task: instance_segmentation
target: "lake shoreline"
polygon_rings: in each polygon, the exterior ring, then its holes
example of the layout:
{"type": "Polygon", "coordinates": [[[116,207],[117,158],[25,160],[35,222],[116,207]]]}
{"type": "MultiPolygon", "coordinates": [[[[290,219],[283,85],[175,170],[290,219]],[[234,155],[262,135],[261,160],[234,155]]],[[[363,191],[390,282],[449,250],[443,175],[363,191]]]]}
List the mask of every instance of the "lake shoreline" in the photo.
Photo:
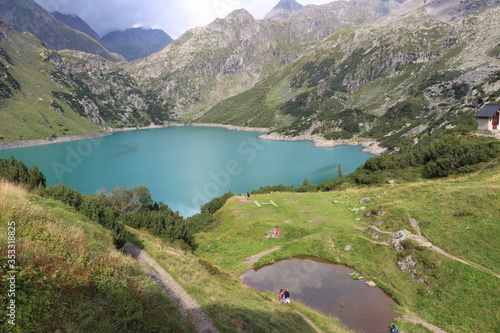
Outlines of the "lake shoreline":
{"type": "Polygon", "coordinates": [[[259,136],[260,140],[261,139],[276,141],[312,141],[315,147],[320,147],[329,148],[339,146],[346,146],[355,145],[364,147],[362,151],[375,155],[381,155],[388,152],[388,149],[380,146],[379,142],[375,140],[367,141],[354,141],[347,139],[328,140],[321,136],[317,135],[308,135],[292,136],[288,136],[273,132],[274,133],[269,133],[259,136]]]}
{"type": "Polygon", "coordinates": [[[328,148],[345,145],[358,145],[364,147],[363,151],[375,155],[381,155],[389,151],[387,148],[381,147],[377,141],[353,141],[345,139],[333,140],[328,140],[320,136],[316,135],[286,136],[275,132],[269,133],[272,129],[261,127],[250,127],[212,123],[175,123],[174,122],[161,125],[152,125],[141,127],[130,127],[114,128],[100,132],[54,138],[55,139],[41,139],[21,141],[17,141],[5,143],[0,142],[0,150],[37,146],[57,143],[91,139],[102,137],[109,136],[116,132],[150,129],[173,127],[185,127],[189,126],[202,127],[210,127],[225,128],[231,130],[257,132],[267,132],[259,137],[261,139],[275,141],[312,141],[315,147],[323,147],[328,148]]]}

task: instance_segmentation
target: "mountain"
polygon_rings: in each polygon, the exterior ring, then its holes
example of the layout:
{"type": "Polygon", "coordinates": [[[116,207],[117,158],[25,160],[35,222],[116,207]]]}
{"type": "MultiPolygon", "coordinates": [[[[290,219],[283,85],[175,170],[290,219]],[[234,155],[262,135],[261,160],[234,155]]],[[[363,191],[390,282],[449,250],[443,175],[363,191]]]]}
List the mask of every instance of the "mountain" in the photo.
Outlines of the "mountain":
{"type": "Polygon", "coordinates": [[[70,50],[55,51],[45,48],[35,36],[27,33],[19,33],[0,21],[0,142],[20,141],[38,139],[51,139],[97,132],[118,127],[146,126],[152,123],[163,123],[169,119],[169,113],[159,105],[154,97],[141,91],[133,79],[115,62],[93,54],[70,50]]]}
{"type": "Polygon", "coordinates": [[[267,15],[266,13],[265,19],[283,20],[286,19],[294,14],[299,12],[303,7],[302,5],[294,0],[281,0],[267,15]]]}
{"type": "MultiPolygon", "coordinates": [[[[396,148],[403,140],[419,141],[422,136],[431,134],[440,128],[450,128],[465,126],[464,118],[469,120],[469,129],[476,127],[473,115],[478,104],[499,101],[500,59],[500,30],[491,28],[499,25],[500,11],[496,5],[474,16],[465,11],[458,11],[453,21],[437,20],[421,6],[405,15],[397,16],[392,19],[382,18],[379,24],[351,26],[340,28],[326,39],[304,52],[301,57],[272,73],[245,92],[226,99],[209,110],[200,118],[199,122],[225,122],[236,125],[254,125],[257,119],[274,119],[275,123],[267,124],[279,128],[268,138],[309,139],[315,135],[331,139],[342,139],[370,137],[379,139],[386,147],[396,148]]],[[[436,1],[425,4],[440,4],[436,1]]]]}
{"type": "Polygon", "coordinates": [[[127,61],[131,61],[146,57],[161,50],[174,40],[162,30],[158,29],[131,28],[124,31],[118,31],[112,32],[104,36],[101,40],[104,46],[109,50],[123,56],[127,61]]]}
{"type": "MultiPolygon", "coordinates": [[[[404,2],[374,0],[338,1],[319,6],[308,5],[284,21],[271,19],[256,20],[245,10],[238,10],[206,26],[189,30],[159,52],[129,63],[114,63],[98,56],[70,50],[36,53],[38,47],[34,38],[29,39],[29,51],[35,61],[31,64],[13,51],[22,44],[10,45],[10,39],[4,39],[1,46],[4,51],[2,86],[4,108],[12,108],[17,100],[26,102],[38,92],[26,90],[31,79],[20,74],[32,71],[44,73],[44,95],[60,105],[62,109],[70,108],[101,128],[162,124],[168,121],[189,122],[211,122],[237,125],[274,128],[270,138],[289,139],[309,139],[320,136],[327,139],[380,140],[384,146],[395,149],[403,142],[416,142],[440,129],[473,129],[475,125],[474,112],[482,103],[499,103],[500,59],[500,31],[496,28],[500,19],[498,1],[484,0],[475,2],[443,0],[408,0],[404,2]],[[440,8],[449,8],[453,15],[442,15],[440,8]]],[[[20,127],[29,132],[31,126],[20,127]]]]}
{"type": "Polygon", "coordinates": [[[99,55],[109,59],[118,60],[120,58],[113,55],[94,39],[87,35],[77,30],[72,28],[58,20],[48,12],[32,0],[0,0],[0,19],[20,32],[28,32],[38,37],[43,42],[46,47],[55,50],[68,49],[72,49],[99,55]]]}
{"type": "MultiPolygon", "coordinates": [[[[360,22],[372,22],[387,14],[398,3],[391,1],[365,0],[357,2],[343,1],[338,5],[331,5],[322,9],[318,6],[308,6],[285,22],[267,19],[257,20],[244,9],[236,10],[223,19],[218,19],[207,26],[190,30],[182,35],[166,48],[155,54],[124,66],[143,89],[154,92],[172,112],[178,115],[179,119],[188,120],[198,117],[215,104],[226,98],[247,90],[273,71],[297,59],[303,51],[328,36],[338,28],[360,22]],[[339,14],[347,10],[348,14],[344,16],[339,14]],[[335,19],[336,15],[342,18],[335,19]]],[[[250,123],[270,126],[278,124],[270,120],[278,117],[272,117],[267,119],[255,119],[250,123]]]]}
{"type": "Polygon", "coordinates": [[[91,37],[97,41],[100,41],[100,37],[87,23],[78,16],[73,14],[63,14],[57,11],[51,13],[55,18],[67,25],[86,34],[91,37]]]}

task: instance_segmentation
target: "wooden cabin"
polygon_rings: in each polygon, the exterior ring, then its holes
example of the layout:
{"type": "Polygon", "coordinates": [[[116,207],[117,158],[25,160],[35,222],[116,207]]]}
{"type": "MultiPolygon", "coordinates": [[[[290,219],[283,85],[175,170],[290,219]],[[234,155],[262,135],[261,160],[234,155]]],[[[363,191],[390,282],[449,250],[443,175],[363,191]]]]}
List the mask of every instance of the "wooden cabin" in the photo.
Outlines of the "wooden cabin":
{"type": "Polygon", "coordinates": [[[485,104],[482,108],[479,113],[476,114],[476,118],[478,118],[478,130],[483,131],[500,131],[499,121],[500,117],[500,104],[485,104]]]}

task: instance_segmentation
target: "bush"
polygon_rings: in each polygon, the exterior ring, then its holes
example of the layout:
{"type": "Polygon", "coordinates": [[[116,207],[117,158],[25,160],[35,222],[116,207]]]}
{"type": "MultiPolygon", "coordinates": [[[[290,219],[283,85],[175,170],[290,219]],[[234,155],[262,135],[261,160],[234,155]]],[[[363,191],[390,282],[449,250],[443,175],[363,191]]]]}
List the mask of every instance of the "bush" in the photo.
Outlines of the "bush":
{"type": "Polygon", "coordinates": [[[201,213],[204,213],[213,214],[221,208],[226,202],[229,198],[233,196],[233,193],[230,191],[219,197],[213,199],[209,202],[205,204],[201,207],[201,213]]]}

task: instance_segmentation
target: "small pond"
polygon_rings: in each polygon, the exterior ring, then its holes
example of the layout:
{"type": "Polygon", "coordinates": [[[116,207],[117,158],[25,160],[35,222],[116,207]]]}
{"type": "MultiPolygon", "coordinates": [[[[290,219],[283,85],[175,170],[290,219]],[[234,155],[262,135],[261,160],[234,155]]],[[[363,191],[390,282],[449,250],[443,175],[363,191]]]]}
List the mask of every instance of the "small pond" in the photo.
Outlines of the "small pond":
{"type": "Polygon", "coordinates": [[[241,275],[240,279],[247,285],[260,291],[271,291],[277,294],[280,289],[289,288],[292,302],[297,300],[311,308],[315,309],[326,315],[337,317],[345,326],[358,332],[387,333],[390,322],[396,315],[392,312],[393,307],[397,305],[394,300],[379,288],[368,286],[364,281],[352,279],[350,275],[354,270],[319,258],[302,256],[291,259],[280,260],[273,264],[250,270],[241,275]]]}

